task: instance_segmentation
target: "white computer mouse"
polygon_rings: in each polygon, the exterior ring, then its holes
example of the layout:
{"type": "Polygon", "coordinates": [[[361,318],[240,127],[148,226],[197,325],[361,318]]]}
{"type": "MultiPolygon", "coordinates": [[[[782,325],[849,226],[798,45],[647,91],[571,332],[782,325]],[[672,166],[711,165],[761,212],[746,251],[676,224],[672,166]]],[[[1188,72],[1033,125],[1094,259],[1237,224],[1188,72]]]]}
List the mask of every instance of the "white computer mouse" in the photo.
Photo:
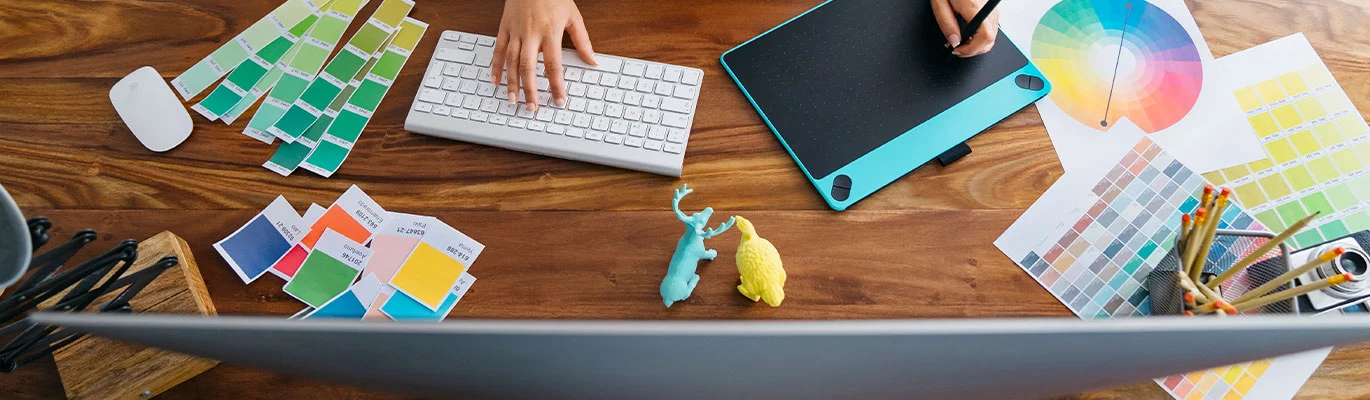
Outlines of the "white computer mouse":
{"type": "Polygon", "coordinates": [[[119,116],[142,144],[147,148],[155,152],[163,152],[171,149],[185,141],[192,132],[193,124],[189,113],[169,86],[155,69],[149,66],[145,66],[136,70],[120,80],[110,89],[110,99],[119,116]]]}

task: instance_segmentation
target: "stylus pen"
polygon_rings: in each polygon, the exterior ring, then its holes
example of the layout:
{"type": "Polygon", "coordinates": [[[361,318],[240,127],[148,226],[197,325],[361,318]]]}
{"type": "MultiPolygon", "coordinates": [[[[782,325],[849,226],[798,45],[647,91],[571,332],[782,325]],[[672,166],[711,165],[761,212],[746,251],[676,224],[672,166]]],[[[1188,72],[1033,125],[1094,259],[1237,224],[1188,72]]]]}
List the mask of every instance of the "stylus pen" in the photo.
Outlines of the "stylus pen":
{"type": "Polygon", "coordinates": [[[982,8],[966,25],[961,28],[962,40],[957,46],[963,45],[969,42],[973,36],[980,28],[983,23],[994,10],[996,6],[1000,3],[1000,0],[988,0],[982,8]]]}

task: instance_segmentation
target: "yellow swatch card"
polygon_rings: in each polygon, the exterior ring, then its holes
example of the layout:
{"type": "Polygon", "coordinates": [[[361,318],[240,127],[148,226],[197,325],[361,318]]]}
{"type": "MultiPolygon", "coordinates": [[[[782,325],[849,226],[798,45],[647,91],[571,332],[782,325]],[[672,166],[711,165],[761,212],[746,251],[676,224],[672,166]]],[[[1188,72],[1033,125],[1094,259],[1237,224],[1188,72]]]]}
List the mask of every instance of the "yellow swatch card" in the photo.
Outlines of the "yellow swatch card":
{"type": "Polygon", "coordinates": [[[448,225],[434,221],[413,250],[388,283],[398,291],[406,295],[432,310],[436,311],[462,275],[478,257],[484,246],[448,225]]]}

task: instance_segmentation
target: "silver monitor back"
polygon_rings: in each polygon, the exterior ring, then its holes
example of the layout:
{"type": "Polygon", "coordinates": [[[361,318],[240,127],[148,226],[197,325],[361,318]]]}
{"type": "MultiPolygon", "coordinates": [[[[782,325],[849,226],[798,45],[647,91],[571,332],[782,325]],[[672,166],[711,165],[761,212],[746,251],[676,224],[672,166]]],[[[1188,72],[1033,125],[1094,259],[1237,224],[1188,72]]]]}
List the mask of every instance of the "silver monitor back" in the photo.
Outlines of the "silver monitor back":
{"type": "Polygon", "coordinates": [[[33,249],[27,223],[14,200],[6,191],[3,186],[0,186],[0,293],[5,288],[19,279],[28,267],[33,249]]]}
{"type": "Polygon", "coordinates": [[[501,398],[689,399],[918,398],[991,399],[1040,398],[1145,381],[1150,378],[1370,339],[1370,318],[1249,317],[1235,318],[1155,318],[1094,321],[1063,319],[831,321],[498,321],[464,320],[435,324],[265,318],[37,313],[30,319],[122,340],[289,374],[404,393],[442,397],[501,398]]]}

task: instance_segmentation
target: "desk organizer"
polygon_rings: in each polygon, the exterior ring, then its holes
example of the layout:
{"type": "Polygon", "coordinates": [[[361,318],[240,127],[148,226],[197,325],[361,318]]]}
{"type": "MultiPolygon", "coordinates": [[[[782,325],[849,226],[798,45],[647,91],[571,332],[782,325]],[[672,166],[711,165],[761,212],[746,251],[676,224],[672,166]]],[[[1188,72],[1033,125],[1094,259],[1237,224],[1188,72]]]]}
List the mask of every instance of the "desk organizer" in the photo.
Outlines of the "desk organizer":
{"type": "MultiPolygon", "coordinates": [[[[1150,295],[1150,315],[1180,315],[1184,310],[1183,289],[1178,285],[1181,269],[1179,252],[1180,247],[1177,239],[1175,248],[1168,253],[1146,279],[1145,286],[1150,295]]],[[[1282,243],[1277,251],[1230,278],[1220,286],[1219,291],[1224,300],[1229,302],[1262,285],[1288,271],[1290,248],[1282,243]]],[[[1219,229],[1214,239],[1213,247],[1255,249],[1277,235],[1269,232],[1219,229]]],[[[1244,252],[1223,252],[1225,255],[1215,262],[1209,259],[1199,280],[1206,282],[1225,270],[1243,256],[1244,252]]],[[[1260,308],[1247,311],[1243,314],[1269,313],[1298,314],[1293,299],[1268,304],[1260,308]]],[[[1291,289],[1291,284],[1286,283],[1273,292],[1291,289]]]]}

